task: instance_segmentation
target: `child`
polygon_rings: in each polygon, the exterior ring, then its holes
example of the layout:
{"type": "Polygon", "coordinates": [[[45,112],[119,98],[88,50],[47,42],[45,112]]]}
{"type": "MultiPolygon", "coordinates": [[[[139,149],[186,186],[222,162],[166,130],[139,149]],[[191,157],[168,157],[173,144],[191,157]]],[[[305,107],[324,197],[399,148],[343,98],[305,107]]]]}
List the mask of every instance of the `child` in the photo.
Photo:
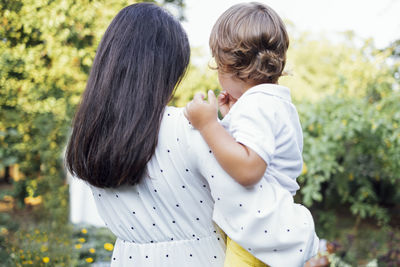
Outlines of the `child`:
{"type": "MultiPolygon", "coordinates": [[[[303,137],[298,115],[295,107],[291,102],[290,92],[288,88],[278,85],[278,80],[284,69],[289,41],[284,24],[278,15],[268,6],[257,3],[244,3],[233,6],[223,13],[214,26],[210,38],[210,45],[213,56],[216,60],[219,80],[223,91],[218,98],[218,105],[221,113],[224,117],[220,125],[217,119],[217,100],[213,92],[209,90],[208,97],[209,103],[205,102],[202,95],[196,94],[192,102],[187,105],[185,114],[195,128],[197,128],[210,147],[219,163],[231,177],[244,186],[249,186],[253,185],[263,178],[278,184],[294,194],[299,188],[296,179],[302,170],[302,155],[303,137]]],[[[228,238],[225,266],[267,266],[228,238]]]]}

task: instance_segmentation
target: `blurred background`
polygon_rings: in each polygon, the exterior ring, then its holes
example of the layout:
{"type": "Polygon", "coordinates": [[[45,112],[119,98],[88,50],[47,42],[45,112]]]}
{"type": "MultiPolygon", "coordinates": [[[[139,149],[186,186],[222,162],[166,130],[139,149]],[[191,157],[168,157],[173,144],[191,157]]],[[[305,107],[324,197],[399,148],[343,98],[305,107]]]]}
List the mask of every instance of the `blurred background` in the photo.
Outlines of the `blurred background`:
{"type": "MultiPolygon", "coordinates": [[[[280,79],[280,83],[291,88],[294,102],[299,112],[304,134],[304,166],[302,175],[298,179],[302,187],[294,198],[310,208],[314,216],[318,235],[326,241],[326,251],[321,253],[320,266],[400,266],[400,18],[400,1],[390,0],[373,1],[349,0],[305,0],[297,1],[259,0],[275,9],[285,21],[290,35],[287,68],[288,75],[280,79]]],[[[115,239],[93,211],[90,194],[83,185],[66,174],[62,161],[73,115],[85,86],[98,43],[107,26],[120,9],[138,1],[116,0],[0,0],[0,262],[0,266],[107,266],[115,239]]],[[[170,105],[184,106],[196,92],[211,89],[218,93],[220,89],[215,71],[208,67],[211,60],[208,44],[208,37],[213,24],[221,13],[232,5],[244,1],[228,0],[160,0],[155,2],[163,6],[183,22],[192,46],[191,65],[170,105]]]]}

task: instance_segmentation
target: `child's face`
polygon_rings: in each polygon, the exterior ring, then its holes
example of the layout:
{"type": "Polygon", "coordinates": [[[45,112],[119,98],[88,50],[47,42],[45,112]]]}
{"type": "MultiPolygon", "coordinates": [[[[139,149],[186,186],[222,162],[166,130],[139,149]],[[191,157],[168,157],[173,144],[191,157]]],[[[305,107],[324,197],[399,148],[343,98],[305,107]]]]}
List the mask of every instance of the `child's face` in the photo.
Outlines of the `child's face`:
{"type": "Polygon", "coordinates": [[[244,82],[236,78],[231,74],[223,72],[218,70],[218,76],[219,82],[223,90],[225,91],[235,99],[238,99],[245,91],[243,87],[244,82]]]}

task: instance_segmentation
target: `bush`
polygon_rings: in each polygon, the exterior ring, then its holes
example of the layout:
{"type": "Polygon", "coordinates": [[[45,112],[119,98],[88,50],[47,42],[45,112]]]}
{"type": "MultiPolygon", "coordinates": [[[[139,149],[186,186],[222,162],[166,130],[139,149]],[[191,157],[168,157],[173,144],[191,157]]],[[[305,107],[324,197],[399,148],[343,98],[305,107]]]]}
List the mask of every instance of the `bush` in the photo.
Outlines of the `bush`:
{"type": "Polygon", "coordinates": [[[304,155],[305,168],[299,180],[302,185],[301,190],[303,201],[306,205],[325,210],[336,210],[343,206],[350,206],[351,213],[362,218],[372,217],[385,224],[390,218],[387,208],[393,206],[400,201],[400,113],[398,106],[400,95],[397,91],[392,93],[376,101],[372,101],[371,98],[346,98],[333,96],[316,103],[298,105],[304,133],[304,155]]]}

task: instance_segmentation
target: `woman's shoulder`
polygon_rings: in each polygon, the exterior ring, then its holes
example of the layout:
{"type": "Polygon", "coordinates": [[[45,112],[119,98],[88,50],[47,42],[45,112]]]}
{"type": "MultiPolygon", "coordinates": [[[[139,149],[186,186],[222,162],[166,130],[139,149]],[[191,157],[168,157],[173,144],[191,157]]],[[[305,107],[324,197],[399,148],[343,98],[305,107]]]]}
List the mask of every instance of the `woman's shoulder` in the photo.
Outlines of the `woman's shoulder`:
{"type": "Polygon", "coordinates": [[[181,108],[170,106],[166,106],[162,117],[161,124],[161,130],[164,128],[168,128],[175,127],[178,125],[183,123],[184,119],[183,108],[181,108]]]}
{"type": "Polygon", "coordinates": [[[188,142],[197,135],[196,132],[197,132],[186,118],[184,114],[184,108],[180,107],[167,106],[165,109],[161,125],[160,134],[159,139],[169,139],[173,138],[176,139],[175,141],[182,143],[182,144],[188,142]]]}
{"type": "Polygon", "coordinates": [[[185,108],[181,107],[167,106],[166,105],[164,113],[167,114],[180,114],[182,113],[183,115],[183,109],[185,108]]]}
{"type": "Polygon", "coordinates": [[[168,146],[173,146],[182,153],[183,156],[187,158],[196,157],[194,156],[205,151],[209,151],[208,145],[206,144],[201,135],[191,124],[187,119],[184,114],[184,108],[175,107],[171,106],[166,106],[160,129],[159,136],[159,144],[161,145],[168,144],[168,146]]]}
{"type": "Polygon", "coordinates": [[[184,127],[182,126],[187,126],[189,122],[188,121],[184,115],[184,108],[180,107],[168,106],[166,106],[162,119],[161,125],[161,129],[166,127],[171,129],[169,130],[178,131],[184,130],[188,127],[184,127]]]}

